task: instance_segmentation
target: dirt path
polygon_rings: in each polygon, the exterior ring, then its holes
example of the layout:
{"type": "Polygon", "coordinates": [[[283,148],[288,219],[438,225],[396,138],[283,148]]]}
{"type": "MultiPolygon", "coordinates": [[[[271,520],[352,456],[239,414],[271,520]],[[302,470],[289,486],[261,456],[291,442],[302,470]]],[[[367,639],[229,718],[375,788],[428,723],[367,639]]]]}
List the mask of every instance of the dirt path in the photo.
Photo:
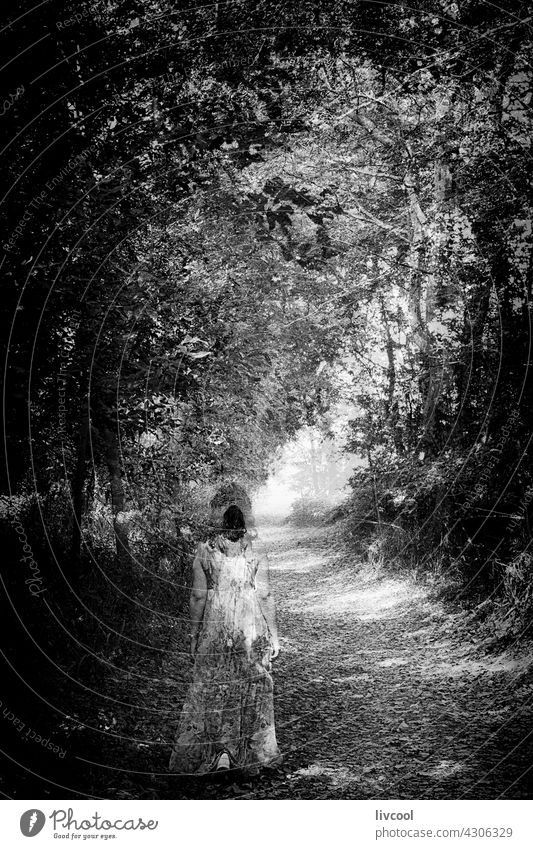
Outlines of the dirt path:
{"type": "Polygon", "coordinates": [[[185,780],[167,773],[168,756],[186,680],[178,693],[176,677],[165,673],[136,684],[136,691],[129,699],[137,706],[130,722],[117,724],[130,742],[118,752],[107,751],[106,762],[114,765],[91,776],[91,785],[102,798],[375,798],[530,798],[533,773],[533,690],[532,659],[523,650],[488,655],[467,615],[452,614],[430,598],[424,588],[410,579],[379,576],[353,561],[337,562],[331,553],[331,529],[268,527],[262,537],[270,556],[272,585],[277,601],[282,653],[274,665],[277,739],[286,758],[282,770],[247,783],[233,777],[217,782],[185,780]]]}
{"type": "MultiPolygon", "coordinates": [[[[283,528],[272,528],[264,535],[271,559],[271,579],[278,603],[282,655],[275,671],[278,741],[286,756],[287,776],[280,785],[271,787],[266,797],[318,798],[528,798],[533,781],[533,679],[528,656],[486,655],[464,623],[464,617],[446,613],[421,586],[405,579],[393,580],[373,575],[350,564],[342,567],[331,561],[328,530],[283,528]]],[[[260,789],[251,796],[265,796],[260,789]]]]}

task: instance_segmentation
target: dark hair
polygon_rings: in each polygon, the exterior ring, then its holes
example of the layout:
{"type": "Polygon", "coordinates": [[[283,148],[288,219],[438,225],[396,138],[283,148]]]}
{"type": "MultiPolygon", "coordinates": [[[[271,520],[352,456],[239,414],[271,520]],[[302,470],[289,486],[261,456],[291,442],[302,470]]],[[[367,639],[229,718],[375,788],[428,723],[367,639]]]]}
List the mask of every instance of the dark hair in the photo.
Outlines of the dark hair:
{"type": "Polygon", "coordinates": [[[243,513],[240,508],[235,505],[231,505],[223,514],[222,525],[222,532],[225,537],[233,541],[236,541],[242,538],[246,532],[246,526],[243,513]]]}

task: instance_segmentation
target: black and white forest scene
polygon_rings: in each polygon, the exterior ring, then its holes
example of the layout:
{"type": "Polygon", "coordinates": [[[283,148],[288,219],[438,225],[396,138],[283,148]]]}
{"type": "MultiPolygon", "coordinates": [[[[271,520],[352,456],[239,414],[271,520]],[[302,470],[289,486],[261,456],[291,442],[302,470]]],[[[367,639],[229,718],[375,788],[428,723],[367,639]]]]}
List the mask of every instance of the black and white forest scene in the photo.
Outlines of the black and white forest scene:
{"type": "MultiPolygon", "coordinates": [[[[533,784],[533,689],[532,70],[533,14],[528,2],[479,0],[223,0],[216,2],[157,0],[19,0],[5,4],[2,15],[1,204],[2,461],[0,491],[1,598],[0,795],[4,800],[365,800],[492,800],[531,800],[533,784]]],[[[35,811],[22,833],[41,828],[35,811]]]]}

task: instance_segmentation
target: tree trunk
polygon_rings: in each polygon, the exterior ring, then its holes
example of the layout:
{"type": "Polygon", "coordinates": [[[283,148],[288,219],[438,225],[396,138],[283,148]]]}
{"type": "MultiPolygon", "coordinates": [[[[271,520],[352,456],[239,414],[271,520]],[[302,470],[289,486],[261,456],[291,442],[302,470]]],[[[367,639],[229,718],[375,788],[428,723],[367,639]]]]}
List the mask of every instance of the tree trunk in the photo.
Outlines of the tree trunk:
{"type": "Polygon", "coordinates": [[[337,490],[338,484],[338,478],[337,463],[335,458],[329,457],[327,461],[328,485],[328,495],[334,496],[337,490]]]}
{"type": "Polygon", "coordinates": [[[424,228],[427,219],[420,206],[415,186],[415,180],[413,175],[410,171],[405,175],[404,182],[408,200],[408,210],[411,234],[411,244],[407,262],[411,270],[409,290],[409,315],[413,340],[419,350],[425,350],[427,342],[427,335],[423,318],[424,312],[422,308],[423,298],[423,285],[422,281],[423,271],[424,239],[425,235],[424,228]]]}
{"type": "MultiPolygon", "coordinates": [[[[83,495],[86,478],[86,467],[87,449],[89,437],[90,417],[87,396],[82,403],[78,442],[77,459],[72,481],[73,523],[71,543],[71,555],[74,565],[79,564],[81,553],[81,530],[83,518],[83,495]]],[[[73,572],[77,575],[77,568],[73,572]]]]}
{"type": "Polygon", "coordinates": [[[404,448],[400,432],[398,427],[399,417],[398,404],[396,398],[396,369],[394,355],[394,343],[390,327],[389,318],[387,314],[384,299],[381,295],[380,302],[384,331],[385,347],[388,363],[387,377],[388,381],[387,395],[384,402],[385,416],[391,431],[396,449],[400,454],[404,454],[404,448]]]}
{"type": "Polygon", "coordinates": [[[320,493],[319,477],[318,476],[316,458],[316,450],[315,445],[314,438],[312,433],[310,433],[310,461],[312,478],[313,488],[314,494],[318,496],[320,493]]]}
{"type": "Polygon", "coordinates": [[[124,517],[125,503],[125,498],[117,434],[109,429],[105,429],[106,459],[109,475],[113,521],[117,560],[121,565],[126,566],[131,563],[131,554],[129,542],[127,524],[124,517]]]}

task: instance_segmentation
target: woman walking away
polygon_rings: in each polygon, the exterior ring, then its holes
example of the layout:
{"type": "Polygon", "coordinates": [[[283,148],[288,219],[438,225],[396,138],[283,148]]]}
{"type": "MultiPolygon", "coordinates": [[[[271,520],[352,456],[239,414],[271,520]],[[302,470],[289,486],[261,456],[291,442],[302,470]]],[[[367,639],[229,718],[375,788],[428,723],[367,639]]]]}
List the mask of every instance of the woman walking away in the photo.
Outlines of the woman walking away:
{"type": "Polygon", "coordinates": [[[228,769],[239,769],[255,774],[263,766],[281,763],[275,732],[271,662],[279,653],[274,601],[270,591],[266,558],[255,555],[249,530],[251,505],[244,491],[234,484],[220,491],[211,503],[211,517],[214,533],[208,541],[198,545],[193,566],[193,583],[190,602],[191,626],[191,655],[194,661],[193,678],[183,707],[169,766],[171,771],[188,774],[201,774],[228,769]]]}

